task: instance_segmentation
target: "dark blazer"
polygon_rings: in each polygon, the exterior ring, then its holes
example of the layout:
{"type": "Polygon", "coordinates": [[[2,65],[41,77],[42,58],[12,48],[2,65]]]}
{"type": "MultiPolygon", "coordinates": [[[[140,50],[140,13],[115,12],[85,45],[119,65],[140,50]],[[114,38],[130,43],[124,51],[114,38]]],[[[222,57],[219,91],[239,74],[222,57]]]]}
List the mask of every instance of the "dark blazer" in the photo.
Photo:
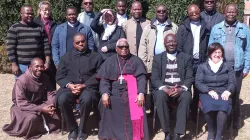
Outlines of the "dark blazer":
{"type": "MultiPolygon", "coordinates": [[[[50,42],[52,42],[53,35],[57,25],[59,25],[57,23],[52,20],[51,19],[50,26],[50,34],[51,38],[50,42]]],[[[40,16],[36,18],[35,17],[34,22],[42,26],[45,31],[45,28],[43,22],[41,21],[41,17],[40,16]]]]}
{"type": "Polygon", "coordinates": [[[118,26],[117,26],[115,30],[109,38],[108,40],[102,40],[102,37],[105,30],[104,29],[103,25],[101,25],[99,24],[99,20],[102,15],[102,13],[100,12],[98,13],[97,13],[90,26],[94,32],[95,31],[98,34],[100,38],[99,41],[99,45],[98,52],[102,55],[103,59],[105,59],[116,53],[116,45],[117,41],[121,38],[126,38],[125,32],[123,31],[122,27],[118,26]],[[101,48],[104,47],[105,45],[108,49],[108,52],[104,53],[101,52],[101,48]]]}
{"type": "MultiPolygon", "coordinates": [[[[190,24],[190,21],[188,17],[186,17],[182,22],[178,29],[176,36],[177,40],[177,49],[179,52],[183,52],[188,54],[193,57],[193,49],[194,43],[193,36],[190,24]]],[[[207,24],[204,19],[200,18],[201,27],[200,32],[200,36],[199,53],[199,62],[205,62],[207,59],[207,48],[210,31],[208,27],[207,28],[207,24]]]]}
{"type": "MultiPolygon", "coordinates": [[[[152,68],[151,78],[151,82],[153,90],[155,91],[159,89],[159,87],[163,86],[165,81],[166,69],[167,59],[167,55],[166,51],[162,53],[155,56],[154,56],[152,68]]],[[[190,91],[191,87],[191,86],[194,81],[193,72],[193,64],[192,57],[191,57],[187,54],[181,52],[177,54],[177,58],[178,72],[180,76],[181,82],[181,84],[186,86],[190,91]]]]}
{"type": "Polygon", "coordinates": [[[199,65],[198,68],[195,79],[195,84],[196,88],[200,91],[200,93],[206,94],[210,91],[213,90],[217,92],[219,94],[221,94],[226,90],[232,93],[234,93],[236,81],[235,73],[231,64],[224,62],[223,63],[220,67],[218,71],[219,72],[214,73],[211,69],[210,65],[206,62],[199,65]]]}
{"type": "Polygon", "coordinates": [[[71,83],[76,84],[85,84],[87,89],[93,89],[97,91],[99,86],[99,81],[95,78],[100,66],[102,62],[100,55],[95,52],[88,49],[83,53],[79,53],[74,47],[74,49],[68,52],[61,58],[58,69],[56,75],[56,80],[58,84],[61,88],[66,88],[66,85],[71,82],[71,83]]]}

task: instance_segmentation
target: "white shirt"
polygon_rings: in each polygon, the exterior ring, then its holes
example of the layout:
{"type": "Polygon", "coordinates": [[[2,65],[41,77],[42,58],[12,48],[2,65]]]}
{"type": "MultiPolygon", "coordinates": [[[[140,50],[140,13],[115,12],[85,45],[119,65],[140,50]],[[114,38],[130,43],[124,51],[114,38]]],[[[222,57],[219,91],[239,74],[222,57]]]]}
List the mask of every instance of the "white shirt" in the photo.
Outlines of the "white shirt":
{"type": "Polygon", "coordinates": [[[69,26],[74,27],[78,24],[78,21],[77,21],[73,24],[72,25],[69,21],[68,24],[69,26]]]}
{"type": "Polygon", "coordinates": [[[199,59],[199,53],[200,37],[200,32],[201,26],[200,21],[196,22],[190,22],[191,29],[193,36],[193,42],[194,40],[193,44],[194,42],[193,51],[193,58],[198,59],[199,59]]]}
{"type": "Polygon", "coordinates": [[[127,19],[127,15],[126,14],[122,15],[117,14],[116,17],[117,15],[118,22],[118,26],[122,26],[122,23],[126,21],[127,19]]]}

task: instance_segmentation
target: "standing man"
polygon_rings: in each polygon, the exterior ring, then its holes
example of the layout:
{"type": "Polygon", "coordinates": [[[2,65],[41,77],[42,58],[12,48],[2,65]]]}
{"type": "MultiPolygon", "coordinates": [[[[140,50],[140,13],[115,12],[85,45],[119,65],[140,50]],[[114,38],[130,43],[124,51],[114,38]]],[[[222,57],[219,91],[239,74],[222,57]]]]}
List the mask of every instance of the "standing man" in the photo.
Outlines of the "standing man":
{"type": "Polygon", "coordinates": [[[142,5],[140,1],[136,1],[132,3],[131,10],[132,18],[126,21],[122,24],[123,29],[126,35],[128,43],[129,43],[130,49],[130,53],[134,55],[138,56],[138,51],[140,43],[141,36],[143,31],[144,27],[150,23],[150,21],[142,17],[142,11],[143,13],[142,5]]]}
{"type": "Polygon", "coordinates": [[[10,27],[7,34],[6,41],[7,50],[9,59],[12,64],[12,72],[15,76],[19,76],[26,71],[27,68],[33,58],[38,57],[42,58],[45,62],[44,67],[45,65],[45,70],[49,69],[50,65],[51,54],[51,50],[47,36],[45,30],[40,25],[33,22],[33,18],[34,14],[32,7],[29,5],[25,5],[21,7],[20,16],[21,14],[21,20],[10,27]]]}
{"type": "MultiPolygon", "coordinates": [[[[82,3],[82,8],[85,10],[79,14],[77,20],[81,23],[90,27],[90,25],[92,21],[95,16],[95,14],[93,10],[94,6],[94,4],[93,0],[83,0],[82,3]]],[[[98,34],[97,34],[91,29],[95,43],[95,47],[98,48],[99,44],[98,46],[99,43],[98,34]]]]}
{"type": "Polygon", "coordinates": [[[48,133],[59,130],[61,127],[61,122],[56,112],[55,105],[55,100],[56,92],[52,86],[49,78],[44,72],[44,63],[42,59],[38,58],[33,58],[30,63],[29,67],[24,74],[17,78],[17,79],[12,92],[12,98],[13,104],[11,108],[11,123],[3,126],[3,131],[7,133],[8,135],[13,136],[23,137],[26,139],[37,139],[44,134],[48,133]]]}
{"type": "Polygon", "coordinates": [[[95,52],[90,50],[87,43],[87,38],[81,33],[77,33],[74,37],[74,48],[68,52],[61,58],[56,77],[57,82],[60,87],[57,93],[57,104],[61,110],[67,126],[69,132],[68,139],[73,140],[77,139],[79,140],[83,140],[87,139],[86,128],[86,122],[88,119],[91,110],[93,106],[97,105],[99,100],[98,88],[99,84],[95,77],[100,65],[102,61],[100,56],[95,52]],[[79,127],[76,121],[72,109],[72,104],[75,104],[76,99],[79,99],[80,105],[80,122],[79,127]]]}
{"type": "Polygon", "coordinates": [[[128,18],[128,17],[126,13],[127,6],[126,4],[126,0],[117,0],[115,7],[117,14],[116,16],[118,21],[118,26],[122,26],[123,22],[125,22],[128,18]]]}
{"type": "Polygon", "coordinates": [[[236,77],[236,83],[237,83],[235,92],[232,97],[233,101],[233,111],[234,115],[233,120],[234,124],[233,125],[234,129],[238,129],[239,127],[240,109],[239,96],[242,84],[242,80],[248,75],[250,68],[250,31],[248,27],[246,25],[241,23],[237,20],[238,10],[237,6],[233,4],[230,4],[226,6],[225,11],[225,20],[215,25],[212,29],[209,41],[209,45],[216,42],[220,43],[224,48],[225,52],[225,57],[226,61],[231,63],[235,71],[236,77]]]}
{"type": "Polygon", "coordinates": [[[216,4],[217,0],[205,0],[203,1],[204,11],[201,12],[200,16],[207,22],[209,29],[212,29],[213,26],[219,23],[225,19],[224,15],[218,11],[216,9],[216,4]]]}
{"type": "MultiPolygon", "coordinates": [[[[200,18],[200,10],[198,6],[194,4],[191,4],[188,8],[188,17],[184,18],[178,30],[177,35],[177,49],[179,52],[183,52],[190,55],[193,59],[193,66],[194,76],[196,73],[198,65],[206,61],[207,59],[207,45],[209,37],[209,34],[210,30],[206,28],[206,23],[204,19],[200,18]]],[[[193,120],[196,120],[197,109],[199,98],[199,93],[194,86],[194,95],[192,103],[191,112],[192,110],[192,116],[193,120]]]]}
{"type": "Polygon", "coordinates": [[[56,29],[52,39],[52,45],[51,43],[52,49],[52,54],[54,62],[56,67],[58,67],[60,59],[66,52],[70,51],[74,48],[73,45],[73,39],[74,35],[78,32],[80,32],[85,35],[88,45],[89,49],[94,50],[94,39],[92,33],[91,28],[77,21],[77,9],[74,7],[68,7],[66,10],[66,17],[67,21],[64,23],[56,27],[56,29]]]}
{"type": "Polygon", "coordinates": [[[187,119],[189,115],[189,107],[191,100],[192,95],[191,94],[191,86],[194,80],[193,76],[192,57],[182,52],[177,54],[177,48],[176,36],[172,34],[168,34],[164,40],[164,46],[166,47],[166,51],[162,53],[155,56],[153,61],[153,65],[151,79],[155,102],[157,112],[162,128],[165,133],[165,140],[171,140],[170,135],[171,137],[170,130],[170,115],[168,107],[168,103],[173,102],[177,102],[178,105],[176,117],[176,124],[174,132],[175,134],[173,140],[180,140],[180,135],[185,135],[186,129],[186,125],[187,119]]]}
{"type": "MultiPolygon", "coordinates": [[[[51,6],[49,2],[47,1],[41,1],[38,6],[38,17],[34,19],[34,23],[35,22],[43,27],[43,28],[46,32],[47,36],[49,40],[50,45],[55,30],[57,25],[57,23],[53,21],[51,13],[51,6]]],[[[48,74],[55,89],[56,89],[56,83],[55,78],[56,72],[56,68],[54,64],[53,59],[51,59],[50,63],[50,68],[47,72],[46,70],[46,74],[48,74]]],[[[50,56],[52,57],[52,55],[50,56]]]]}
{"type": "Polygon", "coordinates": [[[146,66],[147,70],[147,73],[151,73],[153,58],[153,56],[161,53],[165,51],[164,42],[164,38],[168,33],[176,34],[179,27],[168,18],[168,12],[166,6],[162,4],[161,4],[157,6],[156,7],[155,11],[156,13],[156,17],[151,20],[151,23],[146,26],[145,27],[142,34],[138,53],[138,57],[140,57],[143,61],[146,66]]]}

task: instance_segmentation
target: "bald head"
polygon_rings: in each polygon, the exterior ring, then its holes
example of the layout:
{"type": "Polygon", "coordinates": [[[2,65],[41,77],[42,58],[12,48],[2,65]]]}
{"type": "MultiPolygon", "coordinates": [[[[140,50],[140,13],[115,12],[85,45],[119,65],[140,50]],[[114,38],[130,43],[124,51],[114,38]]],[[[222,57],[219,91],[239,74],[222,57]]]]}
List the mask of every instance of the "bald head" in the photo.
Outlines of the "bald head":
{"type": "Polygon", "coordinates": [[[176,51],[177,44],[176,37],[174,34],[169,34],[165,36],[164,41],[164,45],[166,49],[167,53],[172,54],[174,54],[176,51]]]}
{"type": "Polygon", "coordinates": [[[190,4],[192,5],[189,5],[188,10],[188,14],[189,18],[191,21],[195,21],[195,22],[199,20],[200,18],[200,10],[198,6],[194,4],[190,4]]]}
{"type": "Polygon", "coordinates": [[[30,63],[30,66],[34,65],[38,63],[42,64],[43,66],[44,62],[41,58],[35,57],[37,58],[33,58],[30,63]]]}
{"type": "Polygon", "coordinates": [[[30,63],[29,70],[32,74],[33,76],[37,78],[41,77],[42,73],[43,75],[44,69],[44,61],[40,58],[33,58],[30,63]]]}

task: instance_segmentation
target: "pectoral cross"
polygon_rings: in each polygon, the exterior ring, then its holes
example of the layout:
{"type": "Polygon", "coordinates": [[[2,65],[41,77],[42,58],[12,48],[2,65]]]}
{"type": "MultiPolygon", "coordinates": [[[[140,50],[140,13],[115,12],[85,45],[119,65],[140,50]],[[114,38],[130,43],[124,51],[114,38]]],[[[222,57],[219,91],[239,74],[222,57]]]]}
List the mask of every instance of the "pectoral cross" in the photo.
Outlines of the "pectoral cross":
{"type": "Polygon", "coordinates": [[[124,79],[122,75],[120,75],[118,79],[119,79],[120,83],[121,85],[122,83],[123,78],[124,79]]]}

